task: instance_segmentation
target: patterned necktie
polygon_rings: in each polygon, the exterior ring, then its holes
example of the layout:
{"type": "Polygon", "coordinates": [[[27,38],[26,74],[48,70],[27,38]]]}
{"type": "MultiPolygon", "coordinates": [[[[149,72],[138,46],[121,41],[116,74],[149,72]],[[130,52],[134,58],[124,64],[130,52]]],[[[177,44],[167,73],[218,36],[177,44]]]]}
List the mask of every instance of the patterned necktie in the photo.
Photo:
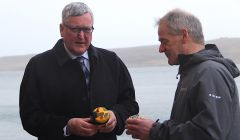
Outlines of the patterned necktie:
{"type": "Polygon", "coordinates": [[[82,56],[81,57],[77,57],[77,58],[79,61],[81,65],[85,78],[87,86],[89,85],[90,77],[89,79],[90,73],[86,66],[84,62],[84,59],[87,59],[82,56]]]}

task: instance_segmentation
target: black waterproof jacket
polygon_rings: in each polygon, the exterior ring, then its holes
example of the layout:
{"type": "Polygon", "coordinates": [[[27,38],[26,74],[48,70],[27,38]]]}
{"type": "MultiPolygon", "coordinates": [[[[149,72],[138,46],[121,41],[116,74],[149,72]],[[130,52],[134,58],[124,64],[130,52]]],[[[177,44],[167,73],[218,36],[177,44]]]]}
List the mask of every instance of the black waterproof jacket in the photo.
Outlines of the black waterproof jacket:
{"type": "Polygon", "coordinates": [[[179,69],[180,79],[176,92],[170,119],[161,123],[155,123],[150,132],[150,139],[153,140],[240,140],[240,120],[239,97],[237,87],[234,80],[235,77],[239,76],[239,71],[235,64],[231,60],[223,58],[216,46],[212,44],[207,44],[205,49],[197,53],[190,55],[180,55],[179,58],[180,65],[179,69]]]}
{"type": "Polygon", "coordinates": [[[70,58],[64,47],[62,38],[61,38],[51,50],[50,50],[35,56],[30,60],[26,68],[20,89],[20,116],[24,129],[32,135],[38,137],[39,140],[116,140],[116,135],[122,134],[124,130],[125,120],[127,118],[131,115],[137,114],[139,110],[138,104],[135,100],[135,92],[130,75],[126,67],[117,55],[113,52],[98,48],[91,45],[88,49],[91,75],[90,76],[90,90],[86,86],[85,79],[81,67],[77,61],[70,58]],[[72,136],[64,137],[63,133],[63,129],[70,118],[78,117],[82,118],[89,117],[94,108],[99,107],[99,105],[111,110],[115,113],[117,120],[117,126],[112,133],[98,133],[91,137],[82,137],[72,136]]]}

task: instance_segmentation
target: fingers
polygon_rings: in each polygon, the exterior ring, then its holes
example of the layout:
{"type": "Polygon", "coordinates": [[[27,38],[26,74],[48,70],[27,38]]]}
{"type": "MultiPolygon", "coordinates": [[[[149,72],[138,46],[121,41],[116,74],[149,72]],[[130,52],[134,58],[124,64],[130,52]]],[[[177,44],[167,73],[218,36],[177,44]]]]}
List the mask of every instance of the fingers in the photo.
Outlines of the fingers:
{"type": "Polygon", "coordinates": [[[134,135],[133,133],[132,138],[135,139],[140,139],[138,135],[134,135]]]}
{"type": "Polygon", "coordinates": [[[126,123],[125,128],[127,129],[126,134],[128,135],[132,135],[132,138],[136,139],[147,140],[149,139],[150,128],[151,129],[154,122],[155,121],[149,120],[151,119],[139,118],[130,118],[126,120],[126,123]]]}
{"type": "Polygon", "coordinates": [[[106,122],[106,126],[115,127],[117,123],[116,117],[114,113],[110,110],[109,113],[110,113],[110,117],[107,123],[106,122]]]}
{"type": "Polygon", "coordinates": [[[131,135],[136,134],[139,129],[139,127],[137,119],[128,119],[126,122],[125,129],[127,130],[126,133],[126,134],[131,135]]]}
{"type": "Polygon", "coordinates": [[[109,132],[113,131],[117,124],[117,122],[115,114],[110,110],[109,109],[110,117],[107,123],[103,125],[100,125],[99,128],[99,132],[105,133],[109,133],[109,132]]]}
{"type": "Polygon", "coordinates": [[[95,125],[91,123],[91,118],[73,118],[68,121],[67,127],[67,131],[71,134],[81,136],[91,136],[99,132],[104,133],[108,133],[113,131],[117,124],[117,120],[115,115],[110,109],[109,114],[110,112],[110,117],[107,123],[102,125],[95,125]]]}
{"type": "Polygon", "coordinates": [[[126,124],[133,124],[138,125],[136,124],[142,123],[140,122],[144,119],[142,118],[129,118],[126,120],[126,124]]]}
{"type": "Polygon", "coordinates": [[[90,119],[77,118],[73,118],[69,120],[67,126],[68,132],[71,134],[81,136],[91,136],[97,133],[98,130],[96,126],[88,122],[89,120],[90,119]]]}
{"type": "Polygon", "coordinates": [[[141,137],[138,135],[138,132],[135,132],[137,131],[127,129],[126,133],[127,135],[131,135],[133,137],[131,138],[138,139],[141,137]]]}
{"type": "Polygon", "coordinates": [[[91,136],[97,133],[98,131],[96,127],[95,126],[93,127],[92,128],[91,124],[86,124],[88,125],[84,124],[86,125],[80,125],[79,128],[80,126],[79,131],[82,136],[91,136]]]}
{"type": "Polygon", "coordinates": [[[133,117],[131,117],[127,119],[126,122],[125,129],[126,127],[126,133],[127,135],[131,135],[133,139],[140,139],[141,134],[140,129],[141,131],[141,124],[143,120],[143,118],[133,117]]]}
{"type": "Polygon", "coordinates": [[[125,129],[133,130],[137,130],[141,125],[142,121],[142,119],[136,118],[130,118],[126,120],[125,129]]]}
{"type": "Polygon", "coordinates": [[[126,130],[126,134],[128,134],[129,135],[138,133],[139,129],[139,127],[135,125],[127,125],[125,126],[126,130]]]}
{"type": "Polygon", "coordinates": [[[83,121],[87,122],[91,122],[91,118],[90,117],[88,118],[82,118],[83,121]]]}

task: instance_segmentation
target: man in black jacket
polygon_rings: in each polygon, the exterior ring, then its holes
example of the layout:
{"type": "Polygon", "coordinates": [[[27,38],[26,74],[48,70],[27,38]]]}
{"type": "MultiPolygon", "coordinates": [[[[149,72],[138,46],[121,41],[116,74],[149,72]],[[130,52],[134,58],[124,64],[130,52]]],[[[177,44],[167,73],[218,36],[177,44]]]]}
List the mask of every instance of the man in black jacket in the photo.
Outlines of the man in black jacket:
{"type": "Polygon", "coordinates": [[[171,11],[158,21],[158,34],[161,44],[159,48],[160,53],[164,52],[168,59],[168,63],[171,65],[180,65],[179,70],[180,80],[176,91],[170,119],[162,122],[155,122],[151,120],[142,118],[138,119],[127,119],[127,134],[131,134],[133,138],[136,138],[144,140],[240,140],[240,114],[238,90],[234,80],[240,74],[238,69],[232,61],[223,57],[215,45],[212,44],[204,45],[204,38],[200,21],[194,16],[188,13],[178,9],[171,11]]]}
{"type": "Polygon", "coordinates": [[[23,127],[27,132],[41,140],[116,140],[116,135],[123,134],[125,120],[131,115],[137,114],[139,110],[138,104],[135,99],[135,92],[130,75],[125,65],[115,53],[104,49],[94,47],[91,43],[92,39],[93,25],[93,15],[88,6],[83,3],[77,2],[68,4],[63,10],[62,15],[62,22],[60,25],[61,38],[52,49],[35,56],[30,60],[25,70],[20,89],[20,115],[23,127]],[[93,124],[90,117],[91,113],[97,107],[104,107],[108,109],[111,117],[105,125],[99,125],[93,124]],[[78,58],[81,58],[81,65],[78,58]]]}

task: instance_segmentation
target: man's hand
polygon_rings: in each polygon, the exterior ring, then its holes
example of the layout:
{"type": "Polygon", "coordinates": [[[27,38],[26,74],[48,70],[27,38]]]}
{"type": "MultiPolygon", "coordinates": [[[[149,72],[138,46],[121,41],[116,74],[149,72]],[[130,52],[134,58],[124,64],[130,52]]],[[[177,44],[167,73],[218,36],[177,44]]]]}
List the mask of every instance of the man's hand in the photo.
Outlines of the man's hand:
{"type": "Polygon", "coordinates": [[[127,129],[126,134],[128,135],[132,135],[132,138],[137,139],[145,140],[149,140],[149,136],[150,130],[151,129],[154,122],[154,121],[148,119],[140,118],[130,118],[126,120],[126,123],[125,128],[127,129]]]}
{"type": "Polygon", "coordinates": [[[95,125],[91,123],[90,122],[90,118],[73,118],[69,120],[67,124],[67,133],[71,135],[84,136],[92,136],[98,132],[98,127],[95,125]]]}

